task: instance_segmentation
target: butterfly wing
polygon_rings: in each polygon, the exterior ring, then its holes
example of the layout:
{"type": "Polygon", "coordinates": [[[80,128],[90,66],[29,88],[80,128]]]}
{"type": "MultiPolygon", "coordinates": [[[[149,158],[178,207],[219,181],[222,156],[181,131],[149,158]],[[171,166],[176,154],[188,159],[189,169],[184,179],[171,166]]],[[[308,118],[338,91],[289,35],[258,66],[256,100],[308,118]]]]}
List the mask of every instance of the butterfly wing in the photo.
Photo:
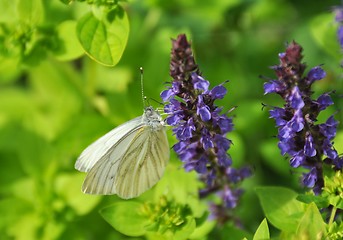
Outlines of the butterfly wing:
{"type": "Polygon", "coordinates": [[[150,127],[144,126],[137,134],[131,143],[131,144],[123,156],[122,162],[120,161],[115,179],[115,188],[118,196],[125,199],[136,197],[138,196],[156,184],[162,176],[168,162],[170,153],[169,150],[169,145],[164,127],[157,131],[153,131],[150,127]]]}
{"type": "Polygon", "coordinates": [[[139,127],[142,123],[142,117],[140,116],[129,121],[115,128],[97,140],[86,148],[81,154],[77,160],[75,164],[75,169],[76,169],[82,172],[88,172],[109,150],[111,148],[117,144],[119,140],[123,138],[128,131],[133,130],[139,127]]]}
{"type": "Polygon", "coordinates": [[[133,140],[142,127],[142,125],[137,125],[139,126],[132,129],[120,139],[102,156],[100,160],[95,163],[95,164],[88,173],[83,184],[82,189],[83,193],[93,194],[97,194],[108,195],[116,193],[114,182],[118,167],[125,153],[133,140]]]}
{"type": "Polygon", "coordinates": [[[101,160],[97,162],[87,175],[82,188],[84,193],[95,194],[101,194],[105,195],[116,194],[120,197],[126,199],[136,197],[150,188],[155,185],[162,176],[169,159],[169,147],[166,134],[164,129],[157,131],[152,131],[148,126],[142,126],[129,133],[115,146],[106,153],[101,160]]]}

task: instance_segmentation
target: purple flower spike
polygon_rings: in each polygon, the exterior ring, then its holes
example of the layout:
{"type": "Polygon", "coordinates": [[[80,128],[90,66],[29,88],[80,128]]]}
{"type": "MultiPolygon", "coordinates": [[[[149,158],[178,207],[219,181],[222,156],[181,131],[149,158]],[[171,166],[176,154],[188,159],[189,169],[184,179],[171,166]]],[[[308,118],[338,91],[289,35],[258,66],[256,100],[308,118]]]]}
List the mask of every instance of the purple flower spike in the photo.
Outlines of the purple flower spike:
{"type": "Polygon", "coordinates": [[[339,26],[337,32],[337,36],[339,43],[342,49],[343,47],[343,16],[343,8],[341,7],[337,7],[334,9],[335,15],[335,19],[337,23],[338,21],[339,26]]]}
{"type": "MultiPolygon", "coordinates": [[[[295,42],[291,42],[284,53],[279,54],[280,64],[272,67],[278,79],[264,84],[265,93],[278,93],[285,101],[284,108],[274,107],[269,111],[270,117],[274,119],[278,128],[278,135],[279,141],[278,145],[282,155],[289,155],[290,159],[290,166],[294,168],[302,167],[311,170],[303,175],[302,183],[306,187],[311,188],[315,194],[320,194],[324,185],[323,164],[329,164],[335,170],[342,169],[343,164],[333,146],[332,141],[336,134],[337,122],[333,116],[329,117],[325,123],[317,124],[317,117],[321,111],[333,104],[332,100],[329,93],[322,94],[317,100],[310,98],[313,92],[311,87],[314,82],[325,78],[326,74],[324,70],[318,66],[311,69],[305,77],[304,74],[306,65],[301,62],[302,58],[302,47],[295,42]]],[[[341,10],[339,18],[343,22],[343,14],[341,10]]]]}
{"type": "Polygon", "coordinates": [[[205,197],[211,194],[215,194],[221,197],[221,201],[216,204],[211,204],[211,217],[218,220],[220,223],[224,223],[230,219],[232,215],[231,211],[237,204],[242,191],[236,187],[245,178],[251,175],[250,171],[236,170],[235,174],[233,173],[229,174],[226,169],[232,169],[232,160],[230,156],[227,152],[232,144],[230,140],[226,138],[226,134],[233,130],[233,126],[232,119],[222,113],[222,109],[214,104],[217,99],[223,99],[227,92],[226,88],[221,84],[210,89],[210,83],[202,77],[193,57],[191,47],[187,40],[185,35],[179,35],[177,39],[172,41],[172,46],[170,69],[170,74],[173,79],[171,87],[161,93],[162,100],[167,103],[164,110],[167,115],[166,121],[170,125],[178,141],[173,148],[183,163],[184,167],[186,171],[196,171],[199,175],[200,180],[205,184],[205,188],[199,191],[200,197],[205,197]]]}

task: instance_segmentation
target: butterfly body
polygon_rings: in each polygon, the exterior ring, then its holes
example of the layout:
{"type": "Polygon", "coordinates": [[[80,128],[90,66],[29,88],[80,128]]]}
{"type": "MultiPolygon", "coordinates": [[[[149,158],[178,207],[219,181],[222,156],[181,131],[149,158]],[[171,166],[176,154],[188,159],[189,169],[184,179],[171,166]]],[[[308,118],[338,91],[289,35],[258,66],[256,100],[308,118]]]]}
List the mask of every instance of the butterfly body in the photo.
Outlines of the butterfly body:
{"type": "Polygon", "coordinates": [[[119,126],[103,136],[88,147],[82,152],[75,165],[75,169],[88,173],[82,187],[83,193],[107,195],[116,194],[120,197],[126,199],[138,196],[155,185],[162,176],[169,159],[169,146],[165,130],[164,122],[159,114],[151,107],[147,107],[142,116],[131,120],[119,126]]]}

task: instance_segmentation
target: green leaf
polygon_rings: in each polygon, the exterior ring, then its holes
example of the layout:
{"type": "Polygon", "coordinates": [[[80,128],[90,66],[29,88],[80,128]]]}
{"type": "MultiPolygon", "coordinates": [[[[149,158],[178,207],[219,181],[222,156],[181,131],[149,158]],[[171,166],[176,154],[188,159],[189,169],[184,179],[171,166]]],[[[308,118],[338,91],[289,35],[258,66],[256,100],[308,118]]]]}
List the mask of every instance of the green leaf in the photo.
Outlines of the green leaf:
{"type": "Polygon", "coordinates": [[[175,232],[174,237],[173,239],[177,240],[181,240],[188,239],[188,237],[192,234],[196,227],[196,224],[194,218],[190,216],[189,216],[187,217],[186,218],[186,224],[185,224],[180,228],[177,229],[179,230],[175,232]]]}
{"type": "Polygon", "coordinates": [[[326,225],[323,220],[321,215],[317,207],[314,203],[311,203],[307,209],[300,222],[299,223],[297,231],[297,235],[298,237],[302,237],[301,239],[306,236],[307,238],[304,239],[317,239],[319,240],[324,238],[322,237],[326,235],[326,225]]]}
{"type": "Polygon", "coordinates": [[[253,240],[263,240],[270,239],[269,228],[268,229],[268,224],[266,219],[264,219],[259,226],[254,235],[253,240]]]}
{"type": "Polygon", "coordinates": [[[124,202],[118,202],[108,207],[101,209],[100,213],[105,220],[118,231],[128,236],[134,236],[132,237],[144,235],[146,233],[145,226],[149,223],[148,219],[139,214],[140,209],[142,205],[141,203],[130,201],[126,201],[124,202]]]}
{"type": "Polygon", "coordinates": [[[329,203],[334,206],[337,207],[342,205],[341,196],[337,196],[329,195],[328,198],[329,203]]]}
{"type": "Polygon", "coordinates": [[[216,221],[206,221],[200,225],[199,226],[197,221],[196,223],[196,227],[197,226],[193,232],[189,237],[189,239],[201,239],[208,235],[213,229],[215,227],[216,223],[216,221]]]}
{"type": "Polygon", "coordinates": [[[80,43],[77,38],[76,29],[77,23],[76,21],[68,20],[69,21],[65,21],[58,25],[57,30],[56,28],[60,42],[59,52],[55,53],[56,58],[63,61],[67,61],[75,59],[79,57],[84,54],[84,51],[80,43]]]}
{"type": "Polygon", "coordinates": [[[174,200],[179,203],[186,205],[187,203],[192,210],[193,215],[198,218],[202,217],[204,213],[207,209],[207,205],[200,203],[197,192],[198,187],[198,183],[195,171],[186,173],[179,165],[174,164],[171,162],[168,166],[162,178],[154,188],[155,192],[155,196],[156,200],[163,194],[168,193],[168,196],[173,196],[174,200]]]}
{"type": "Polygon", "coordinates": [[[95,11],[87,14],[78,21],[77,28],[77,35],[82,46],[88,55],[95,60],[103,65],[112,66],[116,65],[119,61],[123,53],[128,39],[129,29],[129,24],[126,12],[119,5],[117,7],[109,11],[104,8],[94,8],[95,11]]]}
{"type": "Polygon", "coordinates": [[[0,9],[6,9],[6,11],[2,11],[0,15],[0,22],[10,22],[14,20],[13,16],[15,16],[16,10],[15,2],[12,0],[3,0],[1,1],[0,2],[0,9]]]}
{"type": "Polygon", "coordinates": [[[310,195],[305,194],[301,194],[297,196],[297,200],[298,200],[305,203],[310,204],[312,202],[314,202],[319,208],[323,208],[328,206],[329,204],[328,199],[320,196],[310,195]]]}
{"type": "Polygon", "coordinates": [[[23,0],[19,0],[17,6],[19,18],[22,21],[31,25],[36,25],[43,22],[44,16],[44,8],[42,2],[42,0],[29,0],[31,1],[23,0]]]}
{"type": "Polygon", "coordinates": [[[194,218],[190,216],[187,216],[185,224],[182,225],[182,227],[178,227],[176,231],[172,231],[168,230],[162,233],[158,231],[157,232],[153,231],[147,231],[146,235],[147,239],[152,240],[182,240],[189,239],[189,237],[193,232],[196,226],[196,224],[194,218]]]}
{"type": "Polygon", "coordinates": [[[85,174],[81,173],[79,174],[60,174],[57,178],[55,184],[55,190],[58,195],[65,201],[67,205],[71,206],[79,215],[84,215],[90,212],[100,201],[102,197],[84,194],[81,191],[81,187],[85,174]]]}
{"type": "Polygon", "coordinates": [[[208,239],[227,239],[242,240],[247,238],[248,239],[252,239],[252,235],[248,232],[244,230],[238,228],[231,223],[227,223],[222,227],[217,226],[214,231],[213,231],[208,235],[208,239]]]}
{"type": "MultiPolygon", "coordinates": [[[[23,214],[19,215],[19,219],[8,227],[7,234],[11,237],[7,239],[26,240],[33,240],[38,239],[37,233],[41,230],[42,230],[44,224],[46,224],[40,215],[36,212],[30,212],[32,213],[23,214]]],[[[53,235],[50,235],[50,238],[55,239],[53,235]]],[[[43,239],[45,238],[41,238],[39,239],[43,239]]]]}
{"type": "Polygon", "coordinates": [[[296,200],[297,194],[293,191],[289,189],[281,187],[258,187],[256,191],[261,203],[264,212],[269,222],[279,229],[291,232],[295,231],[297,227],[301,217],[304,211],[304,205],[300,202],[296,200]]]}
{"type": "Polygon", "coordinates": [[[11,225],[19,219],[25,214],[32,211],[32,206],[27,202],[21,199],[17,198],[6,198],[0,200],[0,211],[1,215],[0,222],[0,230],[7,226],[11,225]]]}
{"type": "Polygon", "coordinates": [[[82,93],[77,84],[80,79],[71,68],[72,67],[62,63],[49,61],[44,61],[38,66],[30,70],[30,77],[32,89],[32,98],[35,102],[35,107],[34,114],[27,120],[30,124],[31,129],[37,132],[41,135],[49,139],[56,138],[57,135],[63,131],[68,124],[75,122],[75,117],[81,107],[82,93]]]}

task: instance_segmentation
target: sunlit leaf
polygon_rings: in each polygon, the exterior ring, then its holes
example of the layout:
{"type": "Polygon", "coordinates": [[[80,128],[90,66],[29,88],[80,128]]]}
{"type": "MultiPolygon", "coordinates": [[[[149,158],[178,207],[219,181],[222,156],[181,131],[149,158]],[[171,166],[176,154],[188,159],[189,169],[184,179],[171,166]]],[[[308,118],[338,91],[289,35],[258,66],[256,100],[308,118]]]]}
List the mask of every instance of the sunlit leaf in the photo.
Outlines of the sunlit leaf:
{"type": "Polygon", "coordinates": [[[100,196],[89,195],[81,193],[81,187],[86,174],[76,173],[74,174],[60,174],[56,180],[55,186],[55,190],[60,197],[65,201],[65,203],[74,209],[78,215],[84,215],[91,211],[96,205],[100,202],[101,198],[100,196]]]}
{"type": "Polygon", "coordinates": [[[269,229],[268,224],[266,219],[264,219],[259,226],[254,235],[253,240],[265,240],[270,239],[269,229]]]}
{"type": "Polygon", "coordinates": [[[42,22],[44,18],[44,9],[43,5],[42,0],[29,0],[31,1],[23,0],[18,0],[18,4],[17,6],[19,17],[24,23],[29,23],[27,24],[35,25],[42,22]]]}
{"type": "Polygon", "coordinates": [[[209,234],[214,228],[216,224],[216,221],[206,221],[203,223],[199,225],[198,224],[197,219],[195,219],[197,224],[196,223],[196,227],[192,233],[189,237],[189,239],[199,239],[203,238],[209,234]]]}
{"type": "Polygon", "coordinates": [[[303,194],[300,194],[297,198],[297,200],[301,201],[305,203],[310,204],[312,202],[314,202],[317,206],[321,208],[328,207],[329,203],[327,198],[319,196],[303,194]]]}
{"type": "Polygon", "coordinates": [[[145,226],[149,223],[147,218],[139,214],[142,204],[137,202],[129,201],[124,202],[118,202],[108,207],[101,209],[100,213],[105,220],[110,224],[118,231],[128,236],[139,236],[144,235],[146,231],[145,226]]]}
{"type": "Polygon", "coordinates": [[[224,225],[225,226],[215,228],[215,230],[210,233],[208,239],[240,239],[238,240],[252,239],[252,235],[247,231],[238,228],[231,223],[228,223],[224,225]]]}
{"type": "Polygon", "coordinates": [[[188,238],[193,232],[196,226],[194,218],[190,216],[186,217],[186,224],[185,224],[175,232],[174,237],[175,240],[183,240],[188,239],[188,238]]]}
{"type": "Polygon", "coordinates": [[[304,211],[304,204],[296,200],[297,194],[293,191],[289,189],[281,187],[257,187],[256,191],[261,203],[262,207],[267,218],[274,226],[282,230],[291,232],[295,231],[304,211]]]}
{"type": "Polygon", "coordinates": [[[119,61],[125,49],[129,32],[129,22],[125,11],[119,6],[109,11],[103,8],[97,8],[92,12],[87,14],[77,22],[77,34],[81,44],[84,49],[89,56],[100,63],[105,65],[112,66],[116,65],[119,61]]]}
{"type": "Polygon", "coordinates": [[[27,119],[26,124],[29,128],[48,139],[54,139],[66,126],[74,121],[74,114],[77,113],[81,106],[82,92],[78,87],[77,82],[80,79],[70,67],[62,63],[45,61],[35,68],[31,69],[31,73],[30,77],[32,86],[32,98],[35,102],[35,110],[30,118],[27,119]]]}
{"type": "Polygon", "coordinates": [[[14,223],[8,226],[7,234],[12,237],[9,239],[23,240],[34,240],[38,238],[38,232],[42,227],[45,223],[44,222],[37,212],[31,212],[33,213],[21,214],[19,220],[14,223]]]}
{"type": "Polygon", "coordinates": [[[168,194],[168,196],[172,196],[178,203],[184,204],[188,204],[192,210],[194,216],[200,218],[204,213],[207,209],[207,204],[201,204],[199,200],[197,191],[199,182],[197,180],[195,172],[185,172],[184,169],[172,163],[167,166],[167,168],[162,179],[158,183],[154,189],[155,191],[155,198],[158,199],[161,194],[168,194]]]}
{"type": "Polygon", "coordinates": [[[0,230],[7,226],[12,224],[18,220],[23,215],[31,211],[32,211],[32,206],[27,202],[23,200],[16,198],[5,198],[0,200],[0,211],[1,215],[0,222],[0,230]]]}
{"type": "Polygon", "coordinates": [[[311,203],[306,210],[305,214],[302,217],[300,222],[299,223],[297,231],[297,235],[300,237],[301,236],[307,236],[307,240],[308,239],[318,240],[323,239],[326,233],[326,225],[317,207],[314,203],[311,203]]]}
{"type": "Polygon", "coordinates": [[[78,22],[69,20],[70,21],[65,21],[58,25],[57,29],[56,29],[58,34],[58,38],[61,42],[60,43],[59,51],[55,55],[57,59],[65,61],[72,60],[81,56],[85,53],[79,41],[78,40],[76,32],[76,27],[77,23],[78,22]]]}

